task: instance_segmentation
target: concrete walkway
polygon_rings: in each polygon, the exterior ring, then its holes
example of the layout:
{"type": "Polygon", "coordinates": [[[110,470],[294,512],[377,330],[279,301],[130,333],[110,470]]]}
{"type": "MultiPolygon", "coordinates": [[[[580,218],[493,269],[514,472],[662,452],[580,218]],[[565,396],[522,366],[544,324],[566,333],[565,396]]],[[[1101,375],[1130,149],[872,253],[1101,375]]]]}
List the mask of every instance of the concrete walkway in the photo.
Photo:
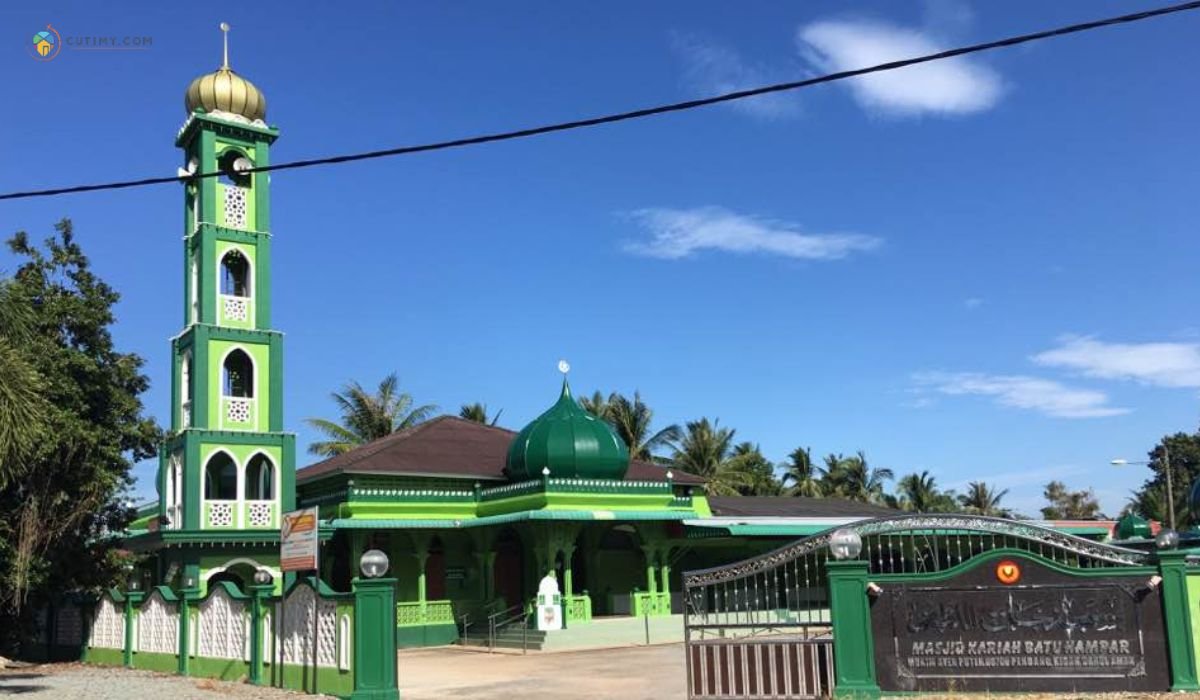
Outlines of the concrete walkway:
{"type": "Polygon", "coordinates": [[[399,655],[399,686],[404,700],[434,700],[440,698],[469,698],[481,700],[507,698],[594,700],[617,698],[624,700],[672,700],[686,698],[682,644],[521,655],[508,653],[493,654],[462,647],[445,647],[401,651],[399,655]]]}

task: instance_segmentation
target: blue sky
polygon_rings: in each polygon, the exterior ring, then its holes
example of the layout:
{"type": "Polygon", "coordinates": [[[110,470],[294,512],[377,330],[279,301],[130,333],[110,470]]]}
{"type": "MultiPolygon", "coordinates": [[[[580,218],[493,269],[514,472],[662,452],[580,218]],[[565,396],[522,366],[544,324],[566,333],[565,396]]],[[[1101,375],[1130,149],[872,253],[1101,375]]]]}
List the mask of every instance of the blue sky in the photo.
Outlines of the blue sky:
{"type": "MultiPolygon", "coordinates": [[[[570,359],[576,392],[640,390],[662,423],[715,416],[779,461],[800,444],[819,454],[864,449],[873,463],[902,473],[929,469],[945,487],[980,478],[1010,489],[1007,504],[1035,513],[1046,480],[1094,488],[1110,513],[1147,474],[1143,467],[1110,468],[1111,457],[1141,458],[1162,433],[1196,429],[1200,374],[1195,177],[1200,15],[1190,13],[837,85],[627,124],[464,150],[277,174],[273,178],[275,325],[286,333],[286,424],[305,446],[314,438],[301,419],[333,414],[327,393],[353,378],[370,385],[394,369],[417,399],[450,411],[477,399],[504,411],[501,423],[517,429],[556,399],[558,358],[570,359]]],[[[180,160],[173,145],[188,81],[220,64],[219,21],[231,22],[232,65],[267,93],[269,122],[281,127],[275,161],[408,144],[586,116],[799,77],[1151,6],[1117,2],[965,4],[941,0],[901,6],[893,3],[722,3],[340,3],[298,8],[282,3],[151,4],[43,3],[4,7],[0,63],[11,102],[0,130],[0,191],[173,173],[180,160]],[[151,36],[147,51],[64,51],[53,62],[32,61],[23,42],[49,22],[64,36],[151,36]]],[[[0,203],[0,229],[42,236],[68,215],[98,271],[123,294],[115,333],[121,348],[147,358],[149,412],[167,415],[169,343],[182,324],[181,203],[177,185],[0,203]]],[[[138,494],[153,495],[153,465],[141,465],[138,494]]],[[[4,250],[0,272],[16,264],[4,250]]]]}

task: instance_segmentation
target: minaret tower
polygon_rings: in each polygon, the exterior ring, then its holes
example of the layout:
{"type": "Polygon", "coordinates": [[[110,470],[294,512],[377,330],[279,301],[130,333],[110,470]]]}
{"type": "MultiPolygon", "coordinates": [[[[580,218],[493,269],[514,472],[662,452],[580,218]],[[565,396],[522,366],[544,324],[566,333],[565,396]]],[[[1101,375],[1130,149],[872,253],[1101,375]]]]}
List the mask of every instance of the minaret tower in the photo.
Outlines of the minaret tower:
{"type": "MultiPolygon", "coordinates": [[[[225,41],[222,67],[191,82],[185,97],[187,119],[175,141],[184,154],[180,176],[220,173],[220,177],[194,177],[184,182],[183,329],[172,341],[173,367],[172,379],[171,435],[159,453],[160,530],[165,541],[220,541],[224,547],[267,540],[268,531],[279,529],[280,514],[294,507],[295,435],[283,432],[282,381],[282,334],[271,327],[271,289],[270,176],[246,171],[269,164],[269,150],[279,132],[264,122],[267,101],[260,90],[230,69],[227,24],[221,25],[225,41]]],[[[205,565],[194,555],[182,561],[201,575],[205,565]]]]}

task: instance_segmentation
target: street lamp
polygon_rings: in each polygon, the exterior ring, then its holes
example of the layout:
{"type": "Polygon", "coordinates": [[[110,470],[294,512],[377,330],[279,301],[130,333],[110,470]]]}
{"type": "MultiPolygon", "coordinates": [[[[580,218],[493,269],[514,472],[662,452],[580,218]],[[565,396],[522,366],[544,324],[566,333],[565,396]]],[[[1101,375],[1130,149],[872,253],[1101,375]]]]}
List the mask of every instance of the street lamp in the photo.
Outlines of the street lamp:
{"type": "Polygon", "coordinates": [[[360,560],[360,569],[366,578],[377,578],[382,576],[388,570],[389,560],[385,553],[377,549],[372,549],[364,553],[360,560]]]}
{"type": "MultiPolygon", "coordinates": [[[[1170,463],[1170,456],[1168,448],[1164,441],[1162,447],[1164,471],[1166,477],[1168,516],[1169,522],[1168,527],[1172,529],[1176,526],[1175,511],[1175,506],[1173,496],[1173,482],[1170,463]]],[[[1153,460],[1132,461],[1124,459],[1112,459],[1111,464],[1115,466],[1136,465],[1144,465],[1149,466],[1154,464],[1153,460]]]]}

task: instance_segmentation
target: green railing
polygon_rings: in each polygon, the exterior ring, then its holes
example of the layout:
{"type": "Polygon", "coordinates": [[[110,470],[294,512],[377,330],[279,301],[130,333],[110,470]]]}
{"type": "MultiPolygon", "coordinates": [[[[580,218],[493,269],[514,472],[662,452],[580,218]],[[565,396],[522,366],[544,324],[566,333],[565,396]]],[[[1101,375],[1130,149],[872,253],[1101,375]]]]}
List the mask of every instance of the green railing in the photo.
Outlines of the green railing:
{"type": "Polygon", "coordinates": [[[587,622],[592,620],[592,605],[590,596],[584,594],[582,595],[564,596],[564,605],[567,614],[568,624],[579,622],[587,622]]]}
{"type": "Polygon", "coordinates": [[[400,602],[396,604],[396,622],[397,626],[455,623],[452,601],[448,600],[430,600],[428,601],[400,602]]]}
{"type": "Polygon", "coordinates": [[[635,591],[631,596],[633,604],[633,615],[637,617],[646,616],[669,616],[671,612],[671,596],[669,592],[655,592],[655,593],[635,591]]]}

